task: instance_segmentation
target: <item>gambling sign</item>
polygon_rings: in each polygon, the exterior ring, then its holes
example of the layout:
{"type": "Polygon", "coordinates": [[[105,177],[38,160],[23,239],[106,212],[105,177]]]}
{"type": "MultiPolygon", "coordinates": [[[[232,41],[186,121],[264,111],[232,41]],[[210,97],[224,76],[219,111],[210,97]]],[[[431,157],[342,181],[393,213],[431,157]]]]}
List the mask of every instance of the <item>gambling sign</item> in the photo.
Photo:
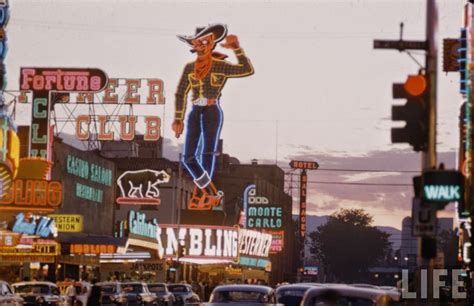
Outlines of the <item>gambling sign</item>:
{"type": "Polygon", "coordinates": [[[296,169],[315,170],[319,168],[319,164],[316,162],[308,161],[304,161],[292,160],[289,164],[291,168],[296,169]]]}
{"type": "Polygon", "coordinates": [[[62,186],[61,182],[57,181],[33,180],[15,180],[11,188],[0,200],[0,211],[13,211],[46,212],[51,212],[58,208],[62,202],[62,186]]]}

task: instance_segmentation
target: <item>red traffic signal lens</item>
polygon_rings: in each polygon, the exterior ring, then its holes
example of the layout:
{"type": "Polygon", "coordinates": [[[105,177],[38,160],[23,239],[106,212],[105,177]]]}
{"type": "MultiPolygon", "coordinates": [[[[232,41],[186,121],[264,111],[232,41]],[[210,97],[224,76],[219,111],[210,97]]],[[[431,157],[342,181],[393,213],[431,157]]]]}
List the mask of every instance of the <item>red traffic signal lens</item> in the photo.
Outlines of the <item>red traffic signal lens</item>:
{"type": "Polygon", "coordinates": [[[406,80],[404,84],[404,88],[407,93],[415,97],[418,96],[422,95],[426,90],[427,86],[427,81],[424,75],[409,75],[406,80]]]}

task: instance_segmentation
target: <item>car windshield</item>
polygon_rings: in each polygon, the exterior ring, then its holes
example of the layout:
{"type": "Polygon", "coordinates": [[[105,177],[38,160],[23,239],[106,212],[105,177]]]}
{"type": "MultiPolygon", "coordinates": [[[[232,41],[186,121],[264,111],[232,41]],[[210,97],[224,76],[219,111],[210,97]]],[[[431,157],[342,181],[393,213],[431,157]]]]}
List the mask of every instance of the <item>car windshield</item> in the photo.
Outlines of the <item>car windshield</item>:
{"type": "Polygon", "coordinates": [[[151,292],[158,293],[162,292],[166,292],[166,287],[163,285],[148,285],[149,291],[151,292]]]}
{"type": "Polygon", "coordinates": [[[127,293],[142,293],[144,292],[144,288],[142,284],[123,284],[123,291],[127,293]]]}
{"type": "Polygon", "coordinates": [[[210,302],[268,302],[269,300],[267,295],[263,293],[259,292],[251,291],[219,291],[212,294],[210,302]]]}
{"type": "Polygon", "coordinates": [[[287,290],[279,290],[277,293],[277,302],[286,305],[299,305],[305,292],[306,292],[306,289],[289,289],[287,290]]]}
{"type": "Polygon", "coordinates": [[[43,285],[37,284],[39,285],[23,285],[15,286],[14,289],[16,293],[31,294],[49,294],[50,292],[50,287],[47,285],[43,285]]]}
{"type": "Polygon", "coordinates": [[[104,293],[115,293],[116,291],[116,286],[114,285],[102,285],[101,287],[101,291],[104,293]]]}
{"type": "Polygon", "coordinates": [[[368,299],[361,298],[343,297],[332,298],[324,297],[315,297],[311,303],[310,304],[310,305],[315,306],[375,306],[376,304],[372,301],[368,299]]]}
{"type": "Polygon", "coordinates": [[[167,287],[169,288],[169,290],[174,293],[185,293],[190,292],[190,290],[187,286],[179,285],[171,285],[167,287]]]}

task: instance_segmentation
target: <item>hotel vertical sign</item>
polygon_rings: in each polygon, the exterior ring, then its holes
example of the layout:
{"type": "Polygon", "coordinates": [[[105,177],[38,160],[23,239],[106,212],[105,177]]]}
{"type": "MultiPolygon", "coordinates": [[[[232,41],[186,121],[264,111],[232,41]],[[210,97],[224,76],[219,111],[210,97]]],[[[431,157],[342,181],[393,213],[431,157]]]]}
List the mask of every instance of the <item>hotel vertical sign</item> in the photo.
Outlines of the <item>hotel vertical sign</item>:
{"type": "Polygon", "coordinates": [[[306,206],[307,184],[307,174],[306,170],[302,170],[301,173],[300,194],[300,212],[299,216],[300,222],[300,234],[302,241],[304,241],[306,232],[306,206]]]}

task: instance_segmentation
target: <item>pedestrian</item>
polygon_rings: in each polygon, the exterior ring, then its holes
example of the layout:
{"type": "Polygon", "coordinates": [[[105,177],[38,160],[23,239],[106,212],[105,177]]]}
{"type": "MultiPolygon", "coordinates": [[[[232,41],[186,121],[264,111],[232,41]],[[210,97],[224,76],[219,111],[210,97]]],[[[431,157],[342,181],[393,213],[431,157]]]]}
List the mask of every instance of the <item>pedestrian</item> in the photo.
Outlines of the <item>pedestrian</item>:
{"type": "Polygon", "coordinates": [[[218,142],[223,120],[223,115],[220,105],[221,91],[229,78],[239,78],[248,76],[254,73],[253,67],[240,46],[237,36],[233,35],[227,35],[227,26],[222,24],[213,24],[206,27],[196,29],[195,35],[187,36],[178,35],[178,38],[189,45],[197,56],[196,60],[186,65],[182,74],[175,96],[175,116],[172,127],[177,138],[183,133],[188,93],[192,92],[192,107],[186,119],[187,129],[182,162],[188,172],[193,178],[196,186],[188,203],[188,209],[197,210],[210,210],[214,206],[219,206],[223,198],[223,192],[217,189],[212,180],[214,175],[216,158],[218,154],[218,142]],[[226,42],[220,46],[233,50],[239,64],[233,64],[224,60],[228,56],[213,51],[217,44],[226,38],[226,42]]]}
{"type": "Polygon", "coordinates": [[[65,294],[67,298],[68,305],[73,306],[74,306],[76,297],[76,289],[74,285],[74,280],[68,279],[65,281],[70,282],[69,286],[66,289],[65,294]]]}
{"type": "Polygon", "coordinates": [[[97,280],[94,278],[92,281],[92,287],[91,292],[88,298],[87,302],[87,306],[99,306],[100,304],[101,294],[101,290],[99,286],[97,284],[97,280]]]}

